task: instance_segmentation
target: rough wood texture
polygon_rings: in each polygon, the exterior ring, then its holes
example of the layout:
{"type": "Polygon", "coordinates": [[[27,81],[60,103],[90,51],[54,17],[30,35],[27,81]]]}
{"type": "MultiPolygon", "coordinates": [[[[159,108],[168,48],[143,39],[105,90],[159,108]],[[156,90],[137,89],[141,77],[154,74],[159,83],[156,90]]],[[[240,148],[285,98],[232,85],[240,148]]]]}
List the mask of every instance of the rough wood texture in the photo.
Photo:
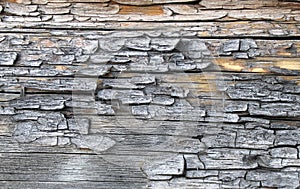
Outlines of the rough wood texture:
{"type": "Polygon", "coordinates": [[[134,189],[147,188],[151,189],[242,188],[299,188],[300,161],[299,157],[300,141],[300,4],[298,0],[271,0],[267,1],[253,0],[238,1],[234,0],[151,0],[18,0],[0,2],[0,188],[73,188],[134,189]]]}

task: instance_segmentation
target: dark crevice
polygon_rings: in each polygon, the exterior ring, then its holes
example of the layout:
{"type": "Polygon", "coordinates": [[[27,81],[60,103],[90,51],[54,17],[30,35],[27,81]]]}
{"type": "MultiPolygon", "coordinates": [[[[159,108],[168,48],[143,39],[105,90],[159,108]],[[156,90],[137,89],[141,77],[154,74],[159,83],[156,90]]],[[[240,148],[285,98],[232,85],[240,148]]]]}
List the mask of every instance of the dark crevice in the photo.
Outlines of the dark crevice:
{"type": "Polygon", "coordinates": [[[297,145],[275,145],[271,147],[268,148],[271,149],[283,148],[287,148],[285,147],[290,148],[296,148],[297,150],[297,145]]]}

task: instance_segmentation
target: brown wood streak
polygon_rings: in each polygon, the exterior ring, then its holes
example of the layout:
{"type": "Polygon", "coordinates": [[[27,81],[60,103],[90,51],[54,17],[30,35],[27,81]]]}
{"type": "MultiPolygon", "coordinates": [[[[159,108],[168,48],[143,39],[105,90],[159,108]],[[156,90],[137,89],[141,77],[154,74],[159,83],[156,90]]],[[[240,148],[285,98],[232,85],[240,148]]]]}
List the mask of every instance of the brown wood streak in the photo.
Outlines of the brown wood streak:
{"type": "Polygon", "coordinates": [[[143,6],[138,6],[124,5],[120,5],[120,10],[118,14],[140,14],[152,16],[159,15],[163,15],[164,13],[163,9],[161,5],[157,5],[143,6]]]}
{"type": "Polygon", "coordinates": [[[300,10],[300,3],[298,2],[279,2],[278,7],[291,8],[293,10],[300,10]]]}

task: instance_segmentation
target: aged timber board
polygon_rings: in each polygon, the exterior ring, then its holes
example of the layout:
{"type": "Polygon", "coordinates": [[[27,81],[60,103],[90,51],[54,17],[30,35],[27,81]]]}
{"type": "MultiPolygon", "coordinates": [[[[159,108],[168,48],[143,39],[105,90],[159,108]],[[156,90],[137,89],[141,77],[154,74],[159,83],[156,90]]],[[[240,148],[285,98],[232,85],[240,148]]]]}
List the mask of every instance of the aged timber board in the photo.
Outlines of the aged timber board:
{"type": "Polygon", "coordinates": [[[148,189],[249,188],[299,188],[300,184],[300,11],[300,2],[296,0],[246,0],[242,1],[234,0],[114,0],[16,0],[0,2],[0,189],[30,188],[35,189],[59,188],[148,189]]]}

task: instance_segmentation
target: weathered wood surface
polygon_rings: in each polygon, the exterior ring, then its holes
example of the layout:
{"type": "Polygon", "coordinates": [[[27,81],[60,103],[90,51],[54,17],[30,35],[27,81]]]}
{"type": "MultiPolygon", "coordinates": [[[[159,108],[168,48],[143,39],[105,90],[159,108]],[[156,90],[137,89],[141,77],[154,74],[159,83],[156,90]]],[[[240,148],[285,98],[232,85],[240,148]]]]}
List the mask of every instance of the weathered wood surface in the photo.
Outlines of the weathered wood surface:
{"type": "Polygon", "coordinates": [[[114,0],[23,0],[15,2],[0,1],[0,188],[137,188],[165,189],[226,188],[299,188],[300,167],[299,150],[300,146],[300,27],[300,1],[217,0],[213,1],[175,0],[114,0]]]}

